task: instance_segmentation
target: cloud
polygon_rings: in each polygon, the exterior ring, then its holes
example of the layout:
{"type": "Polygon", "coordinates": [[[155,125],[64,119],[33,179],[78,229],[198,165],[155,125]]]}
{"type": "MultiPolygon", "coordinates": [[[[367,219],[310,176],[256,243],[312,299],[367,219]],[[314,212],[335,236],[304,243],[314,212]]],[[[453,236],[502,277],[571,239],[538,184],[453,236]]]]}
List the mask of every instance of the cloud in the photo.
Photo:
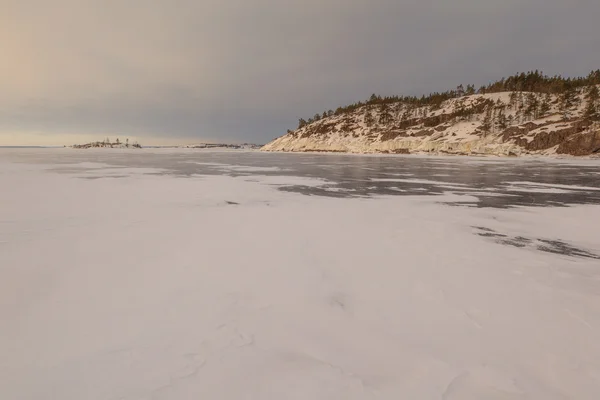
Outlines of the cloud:
{"type": "Polygon", "coordinates": [[[383,94],[416,94],[449,89],[460,83],[481,84],[521,70],[542,69],[548,74],[581,75],[600,67],[600,44],[596,41],[595,18],[600,12],[598,1],[521,0],[491,1],[306,0],[302,1],[248,0],[171,0],[90,1],[70,0],[0,0],[3,4],[0,19],[3,59],[0,68],[0,142],[36,133],[50,136],[67,133],[91,135],[109,132],[146,137],[197,141],[203,138],[263,142],[281,134],[301,117],[363,99],[375,92],[383,94]]]}

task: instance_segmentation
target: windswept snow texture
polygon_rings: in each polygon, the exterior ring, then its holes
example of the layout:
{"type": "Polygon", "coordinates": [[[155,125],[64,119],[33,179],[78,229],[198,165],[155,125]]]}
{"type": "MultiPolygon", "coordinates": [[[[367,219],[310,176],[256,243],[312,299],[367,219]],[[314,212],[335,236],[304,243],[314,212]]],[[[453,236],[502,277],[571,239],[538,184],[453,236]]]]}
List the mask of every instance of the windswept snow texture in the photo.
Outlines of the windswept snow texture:
{"type": "Polygon", "coordinates": [[[0,152],[0,399],[123,400],[156,399],[479,399],[597,399],[600,392],[600,215],[599,163],[524,160],[490,163],[463,159],[296,155],[182,150],[97,150],[84,153],[70,149],[10,150],[0,152]],[[528,192],[513,192],[513,188],[532,189],[528,192]]]}

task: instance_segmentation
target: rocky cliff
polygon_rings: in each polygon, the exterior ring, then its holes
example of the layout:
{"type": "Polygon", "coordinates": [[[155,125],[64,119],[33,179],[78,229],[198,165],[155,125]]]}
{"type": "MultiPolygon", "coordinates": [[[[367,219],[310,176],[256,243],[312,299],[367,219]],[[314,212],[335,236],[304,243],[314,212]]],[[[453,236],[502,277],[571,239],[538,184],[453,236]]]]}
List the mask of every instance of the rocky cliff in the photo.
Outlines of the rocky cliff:
{"type": "Polygon", "coordinates": [[[579,156],[600,154],[600,125],[589,117],[589,88],[584,87],[573,91],[572,98],[565,100],[564,96],[529,92],[505,92],[486,94],[476,94],[453,98],[436,105],[418,106],[401,102],[364,105],[351,111],[323,117],[270,142],[261,149],[265,151],[378,153],[420,153],[482,155],[567,154],[579,156]]]}

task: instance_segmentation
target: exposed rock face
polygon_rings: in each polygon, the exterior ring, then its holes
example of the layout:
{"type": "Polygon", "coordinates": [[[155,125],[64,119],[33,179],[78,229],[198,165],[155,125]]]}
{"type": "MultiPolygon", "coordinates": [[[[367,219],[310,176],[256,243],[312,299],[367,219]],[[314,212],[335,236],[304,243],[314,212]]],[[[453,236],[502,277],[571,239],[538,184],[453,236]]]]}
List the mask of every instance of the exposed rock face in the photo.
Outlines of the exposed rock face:
{"type": "Polygon", "coordinates": [[[600,154],[600,129],[595,131],[591,131],[579,133],[570,137],[558,146],[556,152],[559,154],[568,154],[576,156],[585,156],[595,154],[600,154]]]}
{"type": "Polygon", "coordinates": [[[532,96],[521,92],[509,92],[471,95],[445,101],[438,107],[426,106],[417,108],[400,102],[383,105],[366,105],[351,112],[330,116],[311,123],[274,140],[263,147],[263,151],[382,153],[410,154],[415,153],[491,155],[514,156],[528,154],[555,154],[588,155],[598,153],[598,134],[599,128],[583,117],[586,102],[584,94],[587,89],[581,88],[571,109],[559,110],[559,99],[554,95],[546,98],[541,94],[532,95],[541,105],[544,100],[550,104],[544,115],[539,115],[539,108],[531,110],[528,103],[532,96]]]}
{"type": "Polygon", "coordinates": [[[526,150],[532,152],[543,151],[563,143],[570,137],[578,133],[586,131],[591,125],[589,121],[579,120],[573,120],[571,121],[566,121],[562,124],[544,123],[538,125],[530,122],[522,126],[512,127],[506,130],[501,134],[504,141],[512,141],[526,150]],[[531,136],[531,131],[538,131],[531,136]]]}

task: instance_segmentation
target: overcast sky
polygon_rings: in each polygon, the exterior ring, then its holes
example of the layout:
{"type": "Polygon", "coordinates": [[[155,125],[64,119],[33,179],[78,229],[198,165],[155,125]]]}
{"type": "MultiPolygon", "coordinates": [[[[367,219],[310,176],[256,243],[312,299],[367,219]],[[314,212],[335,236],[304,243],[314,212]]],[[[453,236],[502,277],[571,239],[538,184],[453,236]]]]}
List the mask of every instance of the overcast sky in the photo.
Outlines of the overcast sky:
{"type": "Polygon", "coordinates": [[[194,143],[204,140],[266,142],[296,126],[299,117],[306,117],[378,94],[421,94],[454,88],[459,82],[480,85],[522,70],[540,69],[549,74],[584,75],[600,67],[600,45],[598,23],[600,0],[178,0],[0,0],[0,144],[65,144],[110,136],[138,138],[142,144],[194,143]]]}

